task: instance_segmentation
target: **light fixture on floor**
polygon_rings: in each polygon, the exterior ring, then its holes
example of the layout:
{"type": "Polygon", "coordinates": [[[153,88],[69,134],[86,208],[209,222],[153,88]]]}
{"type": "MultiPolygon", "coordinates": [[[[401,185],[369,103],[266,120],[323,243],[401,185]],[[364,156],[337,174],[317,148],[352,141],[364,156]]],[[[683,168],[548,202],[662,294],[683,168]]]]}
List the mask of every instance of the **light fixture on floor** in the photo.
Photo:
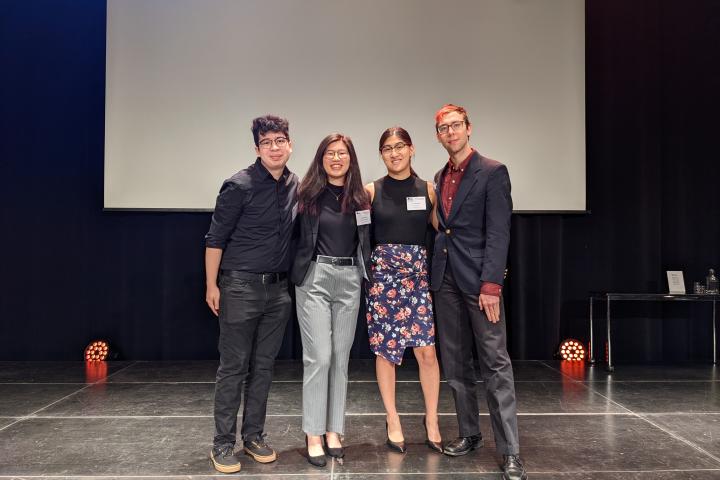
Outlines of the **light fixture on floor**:
{"type": "Polygon", "coordinates": [[[96,340],[89,343],[85,350],[84,355],[85,361],[92,362],[97,362],[104,361],[107,359],[109,352],[109,344],[104,340],[96,340]]]}
{"type": "Polygon", "coordinates": [[[585,350],[582,343],[574,339],[567,339],[561,343],[559,351],[560,359],[568,361],[585,361],[585,350]]]}

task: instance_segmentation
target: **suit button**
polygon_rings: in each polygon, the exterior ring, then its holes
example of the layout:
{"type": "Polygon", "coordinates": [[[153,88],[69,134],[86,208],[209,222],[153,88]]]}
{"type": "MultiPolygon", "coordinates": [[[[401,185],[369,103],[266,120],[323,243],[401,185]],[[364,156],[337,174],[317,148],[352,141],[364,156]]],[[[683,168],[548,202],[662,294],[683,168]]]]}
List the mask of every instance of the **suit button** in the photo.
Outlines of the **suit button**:
{"type": "Polygon", "coordinates": [[[445,232],[447,235],[450,235],[451,231],[450,229],[446,229],[445,232]]]}
{"type": "Polygon", "coordinates": [[[447,254],[447,249],[445,248],[443,248],[443,253],[447,254]]]}

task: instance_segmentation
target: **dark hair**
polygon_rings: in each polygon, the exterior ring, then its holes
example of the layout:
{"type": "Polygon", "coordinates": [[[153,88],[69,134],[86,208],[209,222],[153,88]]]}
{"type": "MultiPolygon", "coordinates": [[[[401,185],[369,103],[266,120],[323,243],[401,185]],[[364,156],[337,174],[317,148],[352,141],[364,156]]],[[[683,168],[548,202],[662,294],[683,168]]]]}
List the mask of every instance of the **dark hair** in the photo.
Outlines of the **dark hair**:
{"type": "Polygon", "coordinates": [[[328,183],[327,176],[323,164],[323,158],[328,145],[341,140],[348,149],[350,163],[345,178],[343,191],[342,212],[345,213],[369,208],[369,197],[362,183],[358,159],[351,138],[339,133],[332,133],[323,139],[319,145],[314,158],[298,189],[298,212],[318,215],[317,200],[323,192],[328,183]]]}
{"type": "MultiPolygon", "coordinates": [[[[408,132],[402,127],[398,126],[394,126],[387,129],[383,132],[380,138],[379,143],[379,151],[381,151],[384,144],[387,139],[392,136],[396,136],[400,138],[406,145],[412,146],[413,144],[410,136],[408,132]]],[[[411,164],[410,169],[411,176],[418,177],[417,173],[414,170],[411,164]]]]}
{"type": "Polygon", "coordinates": [[[266,115],[253,119],[252,130],[255,146],[259,146],[259,135],[265,135],[270,132],[276,132],[283,133],[289,140],[289,124],[288,120],[274,115],[266,115]]]}

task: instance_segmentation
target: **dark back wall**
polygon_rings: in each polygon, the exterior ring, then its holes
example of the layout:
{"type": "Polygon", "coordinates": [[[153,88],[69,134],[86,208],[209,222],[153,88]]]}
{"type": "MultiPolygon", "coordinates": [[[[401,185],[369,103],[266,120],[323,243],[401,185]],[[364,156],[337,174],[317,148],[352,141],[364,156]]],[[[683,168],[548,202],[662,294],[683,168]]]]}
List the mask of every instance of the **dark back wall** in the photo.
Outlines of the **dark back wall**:
{"type": "MultiPolygon", "coordinates": [[[[195,213],[102,212],[106,3],[95,0],[2,0],[0,13],[0,212],[0,359],[79,359],[85,343],[95,337],[108,337],[128,359],[215,359],[217,325],[204,303],[203,240],[211,215],[195,213]]],[[[665,291],[665,270],[684,270],[687,282],[704,277],[707,267],[720,265],[720,229],[718,195],[720,171],[716,157],[720,30],[720,1],[587,0],[587,150],[589,215],[528,215],[514,216],[507,297],[511,354],[518,359],[550,359],[560,339],[570,335],[587,341],[587,291],[665,291]]],[[[619,305],[614,350],[619,361],[708,360],[711,355],[708,305],[619,305]]],[[[297,327],[293,323],[286,336],[282,357],[298,359],[300,348],[297,327]]],[[[353,356],[370,355],[360,327],[353,356]]],[[[238,161],[238,169],[253,161],[251,155],[238,161]]]]}

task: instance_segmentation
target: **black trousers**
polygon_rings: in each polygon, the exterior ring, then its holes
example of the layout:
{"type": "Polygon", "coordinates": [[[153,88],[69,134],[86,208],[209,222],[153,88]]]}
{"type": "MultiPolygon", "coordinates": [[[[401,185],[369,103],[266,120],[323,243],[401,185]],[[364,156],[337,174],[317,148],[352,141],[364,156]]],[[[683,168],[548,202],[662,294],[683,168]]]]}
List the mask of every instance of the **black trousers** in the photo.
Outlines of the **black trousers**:
{"type": "Polygon", "coordinates": [[[244,403],[241,433],[244,440],[263,433],[266,416],[267,399],[272,379],[274,363],[282,343],[285,330],[291,310],[291,301],[286,280],[270,284],[242,280],[221,275],[219,284],[220,290],[219,341],[220,363],[216,377],[214,412],[215,426],[214,446],[236,445],[237,418],[244,386],[244,403]]]}
{"type": "Polygon", "coordinates": [[[481,376],[486,393],[488,407],[498,453],[505,454],[519,454],[519,448],[515,392],[512,366],[506,346],[506,327],[504,307],[501,300],[500,322],[491,323],[478,305],[479,295],[464,294],[456,285],[448,263],[440,289],[434,292],[433,298],[436,315],[436,327],[442,368],[447,381],[453,393],[459,427],[459,435],[463,437],[480,434],[480,428],[475,367],[473,357],[473,348],[477,348],[481,376]]]}

